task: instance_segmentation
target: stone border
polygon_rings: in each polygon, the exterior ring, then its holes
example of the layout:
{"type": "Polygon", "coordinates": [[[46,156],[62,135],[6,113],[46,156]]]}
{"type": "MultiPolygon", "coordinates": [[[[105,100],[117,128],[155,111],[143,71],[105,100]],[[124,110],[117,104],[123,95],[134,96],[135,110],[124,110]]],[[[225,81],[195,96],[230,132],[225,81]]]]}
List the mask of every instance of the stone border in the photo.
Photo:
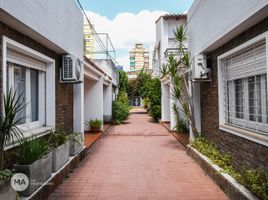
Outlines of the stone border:
{"type": "Polygon", "coordinates": [[[234,178],[227,174],[223,173],[221,168],[218,166],[212,163],[210,159],[202,154],[194,148],[189,145],[187,145],[187,153],[204,171],[223,191],[231,200],[260,200],[255,196],[247,189],[235,180],[234,178]]]}

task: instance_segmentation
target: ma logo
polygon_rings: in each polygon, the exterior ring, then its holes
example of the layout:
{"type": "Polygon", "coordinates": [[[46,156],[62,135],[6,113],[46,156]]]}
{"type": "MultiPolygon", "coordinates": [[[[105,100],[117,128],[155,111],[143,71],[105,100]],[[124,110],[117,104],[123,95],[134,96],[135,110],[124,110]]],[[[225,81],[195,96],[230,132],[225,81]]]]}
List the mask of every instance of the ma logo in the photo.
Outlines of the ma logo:
{"type": "Polygon", "coordinates": [[[29,184],[29,180],[27,176],[25,174],[19,173],[17,173],[13,175],[11,179],[11,184],[12,188],[16,191],[22,191],[26,190],[29,184]]]}

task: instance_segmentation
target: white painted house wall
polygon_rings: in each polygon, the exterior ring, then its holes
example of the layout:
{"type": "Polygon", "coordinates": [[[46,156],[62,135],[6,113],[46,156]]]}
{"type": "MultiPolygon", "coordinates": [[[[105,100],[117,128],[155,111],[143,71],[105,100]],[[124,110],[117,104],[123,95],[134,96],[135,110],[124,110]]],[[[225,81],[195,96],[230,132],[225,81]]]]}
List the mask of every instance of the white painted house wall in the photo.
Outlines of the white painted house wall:
{"type": "MultiPolygon", "coordinates": [[[[153,75],[156,76],[160,77],[161,76],[159,68],[163,65],[167,63],[167,59],[164,54],[167,49],[170,48],[177,48],[176,43],[174,39],[174,32],[176,28],[182,25],[186,26],[186,19],[182,18],[178,20],[174,19],[164,19],[162,16],[156,23],[156,42],[155,46],[156,50],[155,56],[156,54],[156,62],[153,66],[153,75]]],[[[176,103],[179,107],[179,104],[174,101],[172,97],[172,90],[170,86],[170,81],[165,79],[161,81],[161,118],[162,122],[170,122],[171,128],[172,130],[175,129],[176,123],[176,118],[172,108],[174,103],[176,103]]]]}
{"type": "MultiPolygon", "coordinates": [[[[83,16],[81,11],[75,1],[71,0],[5,0],[0,0],[0,17],[3,22],[18,31],[30,37],[36,41],[59,54],[71,54],[80,59],[83,60],[83,16]]],[[[74,122],[73,126],[75,131],[83,132],[84,123],[83,106],[84,95],[83,88],[83,83],[73,86],[74,99],[74,107],[73,114],[74,122]]]]}
{"type": "MultiPolygon", "coordinates": [[[[195,1],[189,10],[187,16],[187,26],[188,48],[192,56],[211,51],[219,47],[244,31],[250,26],[255,24],[265,16],[268,11],[268,0],[230,0],[226,1],[218,0],[195,0],[195,1]]],[[[198,131],[201,131],[201,119],[200,96],[200,83],[193,83],[191,93],[194,103],[195,121],[198,131]]],[[[192,133],[189,137],[193,138],[192,133]]]]}
{"type": "MultiPolygon", "coordinates": [[[[114,70],[114,65],[111,60],[98,60],[98,62],[94,61],[94,63],[90,63],[85,59],[84,64],[85,71],[84,76],[85,83],[84,81],[84,121],[88,121],[92,119],[98,119],[104,121],[111,121],[112,112],[113,88],[117,88],[117,76],[118,72],[114,70]]],[[[85,124],[84,126],[85,130],[90,130],[89,126],[85,124]]],[[[103,129],[103,126],[100,128],[103,129]]]]}
{"type": "MultiPolygon", "coordinates": [[[[189,48],[193,56],[204,51],[207,51],[222,45],[222,44],[241,32],[248,27],[243,24],[248,18],[252,16],[256,13],[263,8],[268,5],[268,0],[229,0],[225,1],[219,0],[196,0],[190,8],[188,13],[187,24],[189,43],[189,48]],[[236,29],[240,24],[241,26],[239,30],[236,29]]],[[[258,17],[251,18],[251,23],[252,23],[262,17],[262,15],[258,15],[258,17]]]]}
{"type": "MultiPolygon", "coordinates": [[[[38,35],[43,37],[43,40],[37,39],[40,43],[46,46],[50,45],[49,48],[53,45],[51,44],[47,44],[45,39],[46,39],[55,45],[63,51],[63,52],[71,54],[81,59],[83,58],[83,16],[81,11],[74,0],[6,0],[0,0],[0,8],[2,9],[20,21],[38,34],[38,35]]],[[[15,27],[15,29],[20,29],[20,27],[15,27]]],[[[27,31],[22,26],[23,31],[27,31]]],[[[34,36],[33,39],[34,39],[39,36],[34,36]]],[[[35,34],[31,33],[30,36],[35,34]]]]}

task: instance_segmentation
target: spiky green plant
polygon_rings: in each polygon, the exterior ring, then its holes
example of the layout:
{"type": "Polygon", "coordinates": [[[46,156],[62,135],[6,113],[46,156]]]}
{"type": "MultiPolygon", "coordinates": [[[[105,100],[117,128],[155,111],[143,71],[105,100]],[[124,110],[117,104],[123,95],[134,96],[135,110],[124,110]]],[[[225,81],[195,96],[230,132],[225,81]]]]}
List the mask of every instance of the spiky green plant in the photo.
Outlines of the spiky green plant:
{"type": "Polygon", "coordinates": [[[102,120],[96,119],[93,120],[93,119],[89,120],[87,123],[90,127],[95,128],[100,128],[103,122],[102,120]]]}
{"type": "Polygon", "coordinates": [[[0,170],[3,170],[4,166],[4,150],[5,146],[9,143],[14,143],[15,139],[20,140],[23,136],[22,132],[21,131],[17,126],[21,121],[23,117],[18,118],[16,114],[20,112],[25,108],[26,104],[21,102],[22,94],[17,95],[17,92],[12,90],[10,88],[4,96],[3,101],[4,104],[3,109],[3,113],[0,114],[0,170]]]}
{"type": "Polygon", "coordinates": [[[188,73],[187,73],[190,68],[191,64],[190,54],[186,50],[185,43],[187,39],[186,34],[186,29],[182,26],[178,26],[174,32],[174,35],[177,43],[178,49],[178,55],[170,54],[167,61],[168,61],[167,68],[163,70],[162,77],[169,75],[171,79],[171,87],[172,93],[171,98],[179,102],[182,106],[184,114],[189,122],[193,133],[196,137],[199,134],[195,125],[193,100],[190,97],[190,92],[188,82],[188,73]]]}
{"type": "Polygon", "coordinates": [[[49,135],[49,139],[48,139],[50,146],[53,146],[51,147],[55,148],[67,142],[68,140],[69,139],[67,134],[65,130],[62,126],[59,126],[54,129],[51,129],[49,135]]]}
{"type": "Polygon", "coordinates": [[[31,164],[36,161],[40,159],[49,152],[49,147],[48,143],[45,139],[32,137],[27,139],[22,139],[19,147],[19,151],[15,154],[16,159],[20,165],[27,165],[31,164]]]}

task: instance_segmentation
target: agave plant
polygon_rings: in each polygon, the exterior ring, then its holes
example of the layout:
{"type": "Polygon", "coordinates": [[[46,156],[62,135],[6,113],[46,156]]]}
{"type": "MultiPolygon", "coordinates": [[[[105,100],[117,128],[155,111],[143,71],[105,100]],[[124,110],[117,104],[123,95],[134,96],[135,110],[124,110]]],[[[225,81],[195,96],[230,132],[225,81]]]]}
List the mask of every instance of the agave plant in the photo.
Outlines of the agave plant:
{"type": "Polygon", "coordinates": [[[10,88],[7,93],[4,96],[3,100],[4,102],[3,111],[0,115],[0,170],[3,170],[4,166],[4,149],[7,144],[11,142],[14,143],[17,138],[19,142],[22,137],[23,139],[23,135],[21,131],[17,126],[21,121],[23,117],[19,118],[17,117],[17,113],[21,112],[25,108],[26,104],[21,102],[22,94],[18,95],[16,91],[13,92],[10,88]]]}

